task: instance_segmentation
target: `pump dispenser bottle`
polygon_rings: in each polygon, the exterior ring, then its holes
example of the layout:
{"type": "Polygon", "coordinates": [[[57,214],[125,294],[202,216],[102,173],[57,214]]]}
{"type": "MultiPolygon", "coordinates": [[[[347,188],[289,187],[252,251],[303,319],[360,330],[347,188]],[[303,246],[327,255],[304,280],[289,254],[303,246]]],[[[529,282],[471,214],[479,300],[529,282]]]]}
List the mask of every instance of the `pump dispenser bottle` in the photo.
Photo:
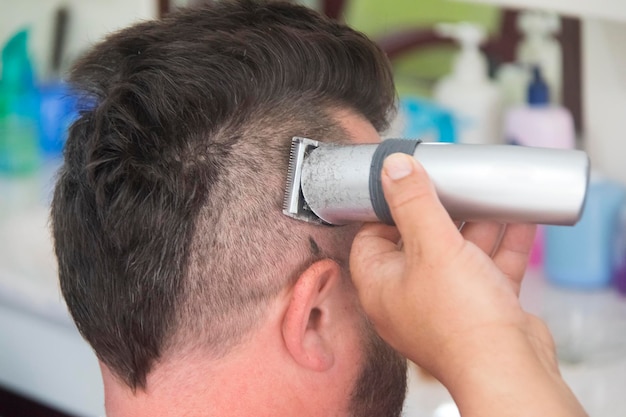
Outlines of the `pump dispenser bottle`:
{"type": "Polygon", "coordinates": [[[550,89],[544,78],[540,67],[534,66],[532,78],[527,91],[527,105],[511,109],[505,119],[505,135],[507,142],[518,145],[567,149],[575,148],[575,130],[572,116],[570,112],[562,107],[550,104],[550,89]]]}
{"type": "Polygon", "coordinates": [[[468,144],[494,144],[501,143],[501,111],[502,103],[499,88],[489,79],[487,61],[479,48],[486,35],[484,29],[474,24],[465,23],[439,25],[437,29],[440,34],[455,39],[462,48],[455,59],[452,72],[436,85],[433,94],[435,101],[452,112],[455,119],[458,142],[468,144]]]}
{"type": "Polygon", "coordinates": [[[516,50],[516,61],[530,68],[538,65],[550,90],[550,102],[554,104],[561,103],[563,63],[562,48],[555,36],[560,30],[560,21],[559,16],[553,13],[534,11],[525,11],[520,13],[517,23],[519,29],[523,37],[516,50]]]}
{"type": "MultiPolygon", "coordinates": [[[[505,136],[508,143],[533,147],[541,147],[567,149],[573,149],[575,145],[575,130],[572,116],[567,110],[559,106],[550,104],[550,90],[542,75],[541,69],[537,65],[532,72],[532,79],[527,88],[526,105],[513,108],[507,112],[505,120],[505,136]]],[[[540,225],[537,231],[529,262],[530,266],[541,266],[544,261],[544,248],[546,229],[540,225]]]]}

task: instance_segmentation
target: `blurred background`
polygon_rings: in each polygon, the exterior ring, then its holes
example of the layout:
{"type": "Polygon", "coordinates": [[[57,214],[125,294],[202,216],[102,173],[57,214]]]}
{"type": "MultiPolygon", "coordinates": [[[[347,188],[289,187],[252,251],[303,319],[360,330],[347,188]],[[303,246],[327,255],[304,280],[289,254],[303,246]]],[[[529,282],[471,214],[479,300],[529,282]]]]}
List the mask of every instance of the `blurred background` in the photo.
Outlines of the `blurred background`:
{"type": "MultiPolygon", "coordinates": [[[[387,137],[414,137],[437,142],[503,144],[587,150],[592,160],[592,177],[584,215],[576,227],[540,227],[521,299],[526,308],[546,320],[555,337],[563,374],[592,417],[626,416],[626,251],[626,49],[626,2],[619,0],[311,0],[300,2],[361,30],[381,45],[393,64],[400,105],[387,137]]],[[[68,127],[77,115],[77,101],[63,79],[74,60],[107,34],[139,20],[158,18],[178,8],[202,2],[191,0],[0,0],[0,416],[104,416],[102,388],[96,359],[71,322],[59,293],[48,225],[48,206],[68,127]]],[[[405,416],[458,417],[458,412],[443,386],[412,366],[405,416]]]]}

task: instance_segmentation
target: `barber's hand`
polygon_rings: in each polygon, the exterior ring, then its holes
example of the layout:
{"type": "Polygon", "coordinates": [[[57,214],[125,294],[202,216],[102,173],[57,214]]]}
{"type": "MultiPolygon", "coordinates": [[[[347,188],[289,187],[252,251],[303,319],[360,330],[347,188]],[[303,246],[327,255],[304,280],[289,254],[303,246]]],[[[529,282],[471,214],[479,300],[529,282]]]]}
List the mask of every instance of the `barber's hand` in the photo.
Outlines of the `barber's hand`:
{"type": "MultiPolygon", "coordinates": [[[[560,378],[552,339],[543,322],[521,310],[518,296],[535,230],[533,225],[511,224],[504,229],[496,223],[466,223],[460,232],[441,204],[425,171],[412,157],[395,153],[384,162],[382,178],[384,192],[397,228],[379,224],[366,224],[354,239],[350,261],[352,277],[364,309],[380,335],[399,352],[427,370],[447,386],[463,412],[468,414],[497,415],[503,411],[494,405],[500,400],[515,402],[542,399],[534,391],[527,397],[516,398],[511,384],[534,384],[533,389],[543,393],[555,383],[557,395],[568,400],[576,413],[582,410],[560,378]],[[486,398],[481,404],[482,393],[486,398]]],[[[560,415],[558,407],[535,409],[560,415]]],[[[498,415],[533,415],[523,413],[498,415]]]]}

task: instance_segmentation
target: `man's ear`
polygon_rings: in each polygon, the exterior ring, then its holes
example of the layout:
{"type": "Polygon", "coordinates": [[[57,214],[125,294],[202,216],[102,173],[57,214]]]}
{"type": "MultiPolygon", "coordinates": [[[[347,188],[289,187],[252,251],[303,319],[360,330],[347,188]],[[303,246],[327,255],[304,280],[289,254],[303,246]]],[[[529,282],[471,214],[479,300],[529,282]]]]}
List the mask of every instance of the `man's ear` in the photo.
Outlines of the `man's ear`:
{"type": "Polygon", "coordinates": [[[332,367],[335,357],[331,335],[334,333],[332,326],[337,325],[337,317],[341,312],[338,293],[341,289],[341,280],[342,272],[340,266],[328,258],[314,263],[300,275],[291,292],[291,298],[282,323],[282,332],[286,347],[296,362],[305,367],[315,371],[324,371],[332,367]]]}

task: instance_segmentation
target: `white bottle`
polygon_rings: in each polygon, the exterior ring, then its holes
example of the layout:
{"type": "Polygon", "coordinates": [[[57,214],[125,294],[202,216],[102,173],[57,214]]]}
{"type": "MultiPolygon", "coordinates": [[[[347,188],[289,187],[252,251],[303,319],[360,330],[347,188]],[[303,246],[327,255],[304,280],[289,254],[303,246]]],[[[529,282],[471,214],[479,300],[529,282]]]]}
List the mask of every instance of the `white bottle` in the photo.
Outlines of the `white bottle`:
{"type": "Polygon", "coordinates": [[[452,72],[441,80],[435,87],[433,94],[435,101],[452,112],[456,122],[457,142],[469,144],[496,144],[502,142],[502,106],[500,92],[496,85],[489,79],[487,61],[478,47],[485,39],[485,31],[479,26],[469,23],[459,23],[447,25],[439,25],[437,29],[441,34],[456,39],[461,46],[461,50],[455,59],[452,72]]]}
{"type": "Polygon", "coordinates": [[[518,45],[516,52],[516,61],[530,69],[535,66],[539,66],[550,89],[551,97],[551,103],[556,104],[561,103],[563,70],[562,48],[555,36],[560,30],[560,18],[553,13],[534,11],[525,11],[520,13],[517,24],[520,31],[524,36],[518,45]]]}
{"type": "Polygon", "coordinates": [[[543,77],[539,67],[533,67],[533,77],[528,87],[527,104],[513,108],[507,114],[505,120],[505,136],[508,143],[526,146],[570,149],[575,147],[575,130],[572,115],[568,110],[560,106],[550,104],[549,88],[543,77]]]}
{"type": "Polygon", "coordinates": [[[510,108],[515,106],[519,106],[526,103],[527,87],[529,83],[531,74],[527,68],[517,63],[504,63],[499,66],[496,75],[496,82],[500,90],[504,108],[510,108]]]}

